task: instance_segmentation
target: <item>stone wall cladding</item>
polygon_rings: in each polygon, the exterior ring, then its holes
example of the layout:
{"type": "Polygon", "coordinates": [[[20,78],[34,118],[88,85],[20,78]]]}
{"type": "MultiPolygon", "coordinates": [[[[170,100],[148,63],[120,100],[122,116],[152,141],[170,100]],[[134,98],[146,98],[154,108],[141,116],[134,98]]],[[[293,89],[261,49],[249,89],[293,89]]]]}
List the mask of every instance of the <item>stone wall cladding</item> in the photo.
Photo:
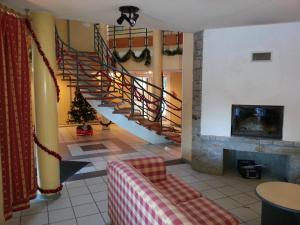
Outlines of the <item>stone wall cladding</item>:
{"type": "MultiPolygon", "coordinates": [[[[201,133],[201,101],[202,95],[201,97],[202,87],[202,66],[203,44],[203,31],[201,31],[194,34],[194,59],[193,66],[194,64],[193,75],[193,96],[192,113],[193,111],[192,118],[192,149],[197,149],[201,148],[200,147],[201,138],[200,140],[201,133]]],[[[194,157],[194,150],[192,152],[193,157],[192,158],[194,157]]]]}
{"type": "Polygon", "coordinates": [[[224,149],[242,151],[261,153],[268,153],[284,155],[288,156],[287,168],[286,173],[287,179],[291,182],[300,183],[300,142],[282,141],[276,140],[260,139],[254,138],[232,137],[207,136],[204,135],[200,137],[199,148],[193,148],[193,157],[192,164],[193,168],[199,171],[209,173],[222,175],[223,171],[223,157],[224,149]]]}

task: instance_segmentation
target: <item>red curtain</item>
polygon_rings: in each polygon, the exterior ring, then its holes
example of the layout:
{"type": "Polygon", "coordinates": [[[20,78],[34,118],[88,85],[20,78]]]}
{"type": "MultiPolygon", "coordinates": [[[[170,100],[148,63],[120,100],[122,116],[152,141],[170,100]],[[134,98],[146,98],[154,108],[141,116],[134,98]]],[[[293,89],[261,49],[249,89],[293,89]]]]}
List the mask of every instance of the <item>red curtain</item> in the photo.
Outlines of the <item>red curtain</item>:
{"type": "Polygon", "coordinates": [[[28,56],[26,40],[26,28],[24,19],[20,19],[13,15],[5,12],[0,11],[0,148],[2,168],[2,174],[4,205],[4,213],[6,219],[12,216],[13,211],[21,210],[29,207],[29,203],[30,199],[34,198],[37,188],[34,158],[32,133],[31,114],[30,79],[29,71],[28,56]]]}

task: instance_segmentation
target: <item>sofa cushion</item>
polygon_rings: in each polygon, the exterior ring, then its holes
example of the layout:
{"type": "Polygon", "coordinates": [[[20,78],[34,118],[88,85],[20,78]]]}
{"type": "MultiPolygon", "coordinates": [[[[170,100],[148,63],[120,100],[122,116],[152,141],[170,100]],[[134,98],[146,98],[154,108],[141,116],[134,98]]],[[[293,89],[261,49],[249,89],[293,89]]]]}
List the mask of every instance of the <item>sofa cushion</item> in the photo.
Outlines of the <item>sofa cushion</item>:
{"type": "Polygon", "coordinates": [[[202,225],[238,225],[239,223],[237,219],[235,218],[228,212],[216,204],[209,200],[204,197],[200,197],[202,198],[199,198],[177,204],[178,209],[182,211],[188,218],[197,220],[198,223],[202,225]]]}
{"type": "Polygon", "coordinates": [[[140,158],[125,160],[124,161],[132,166],[146,177],[152,182],[157,182],[162,181],[166,179],[166,168],[163,157],[142,157],[144,158],[140,158]]]}
{"type": "Polygon", "coordinates": [[[166,198],[175,204],[186,201],[188,201],[201,196],[201,194],[193,189],[178,178],[175,176],[171,174],[172,175],[167,175],[167,176],[166,180],[158,182],[155,182],[154,185],[166,198]]]}

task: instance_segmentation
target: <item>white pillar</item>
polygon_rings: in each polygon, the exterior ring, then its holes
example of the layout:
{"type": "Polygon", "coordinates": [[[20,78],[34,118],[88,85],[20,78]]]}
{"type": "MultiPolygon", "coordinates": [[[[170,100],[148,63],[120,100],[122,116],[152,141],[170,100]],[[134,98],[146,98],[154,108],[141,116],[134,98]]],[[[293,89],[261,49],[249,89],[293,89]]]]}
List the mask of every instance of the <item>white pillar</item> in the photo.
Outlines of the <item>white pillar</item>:
{"type": "Polygon", "coordinates": [[[193,60],[194,44],[194,40],[193,33],[183,33],[183,44],[182,67],[182,128],[181,141],[182,157],[190,162],[192,158],[192,113],[193,85],[193,60]]]}

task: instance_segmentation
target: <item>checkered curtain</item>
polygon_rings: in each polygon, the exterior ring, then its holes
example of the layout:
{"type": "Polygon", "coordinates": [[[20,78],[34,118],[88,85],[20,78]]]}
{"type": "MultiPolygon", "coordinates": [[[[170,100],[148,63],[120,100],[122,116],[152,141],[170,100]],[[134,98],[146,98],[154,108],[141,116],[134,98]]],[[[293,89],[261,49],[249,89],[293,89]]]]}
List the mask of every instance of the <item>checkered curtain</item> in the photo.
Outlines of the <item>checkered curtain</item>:
{"type": "Polygon", "coordinates": [[[24,20],[4,11],[0,11],[0,109],[0,148],[2,168],[3,197],[4,199],[4,214],[6,219],[10,218],[13,212],[24,209],[29,207],[29,203],[30,199],[34,198],[37,189],[36,184],[36,176],[34,164],[34,156],[32,135],[30,89],[30,80],[28,60],[28,54],[26,40],[26,28],[24,20]]]}

